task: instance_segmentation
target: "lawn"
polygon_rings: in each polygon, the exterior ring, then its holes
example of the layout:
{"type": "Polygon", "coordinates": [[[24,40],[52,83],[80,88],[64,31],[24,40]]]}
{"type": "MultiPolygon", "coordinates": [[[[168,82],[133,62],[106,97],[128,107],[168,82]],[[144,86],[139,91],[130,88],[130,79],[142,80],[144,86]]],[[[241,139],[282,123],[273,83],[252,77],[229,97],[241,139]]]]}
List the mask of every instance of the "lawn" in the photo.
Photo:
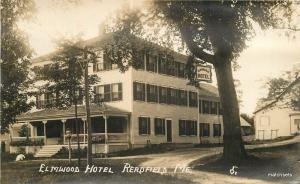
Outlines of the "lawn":
{"type": "MultiPolygon", "coordinates": [[[[237,172],[237,177],[256,179],[268,181],[272,182],[287,183],[300,183],[300,143],[285,146],[259,149],[248,150],[249,157],[247,159],[236,165],[239,168],[235,169],[237,172]]],[[[214,173],[218,173],[226,175],[230,175],[230,170],[234,165],[224,163],[221,158],[221,155],[219,155],[197,160],[190,164],[196,170],[205,171],[214,173]]]]}
{"type": "Polygon", "coordinates": [[[39,172],[40,165],[43,164],[50,166],[75,166],[77,161],[73,161],[70,165],[67,160],[37,160],[17,162],[2,162],[1,177],[1,184],[30,183],[58,183],[62,184],[69,183],[150,183],[184,183],[191,183],[185,180],[179,179],[173,177],[150,172],[140,174],[138,173],[122,173],[124,163],[129,163],[134,166],[138,165],[140,163],[146,159],[96,159],[93,164],[96,166],[103,166],[111,167],[114,173],[113,174],[107,173],[98,173],[86,174],[84,173],[85,167],[85,163],[83,163],[79,173],[49,173],[51,172],[43,173],[39,172]]]}

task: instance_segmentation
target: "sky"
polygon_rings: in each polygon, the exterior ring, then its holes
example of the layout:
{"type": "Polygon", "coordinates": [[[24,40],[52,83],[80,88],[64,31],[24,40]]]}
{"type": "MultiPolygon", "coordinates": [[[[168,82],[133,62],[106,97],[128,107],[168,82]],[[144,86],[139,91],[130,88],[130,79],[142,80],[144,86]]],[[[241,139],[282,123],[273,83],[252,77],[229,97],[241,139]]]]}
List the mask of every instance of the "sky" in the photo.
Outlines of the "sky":
{"type": "MultiPolygon", "coordinates": [[[[62,37],[72,37],[79,35],[84,39],[92,38],[97,36],[99,31],[99,27],[102,22],[121,8],[122,4],[117,0],[112,0],[108,1],[102,0],[85,0],[78,4],[69,4],[67,7],[62,1],[54,0],[35,0],[37,11],[32,19],[25,21],[19,23],[20,28],[24,30],[28,35],[29,41],[37,56],[43,55],[55,50],[55,46],[54,41],[62,37]]],[[[264,87],[265,82],[269,78],[279,77],[284,71],[290,70],[296,63],[300,63],[300,33],[295,33],[295,39],[285,36],[282,31],[274,30],[263,31],[257,30],[256,35],[252,40],[247,43],[248,47],[241,54],[237,61],[240,67],[237,71],[234,71],[234,78],[239,79],[241,84],[238,89],[242,91],[242,103],[239,111],[250,114],[254,112],[258,99],[266,95],[267,91],[264,87]]],[[[216,84],[216,80],[214,76],[212,84],[216,84]]]]}

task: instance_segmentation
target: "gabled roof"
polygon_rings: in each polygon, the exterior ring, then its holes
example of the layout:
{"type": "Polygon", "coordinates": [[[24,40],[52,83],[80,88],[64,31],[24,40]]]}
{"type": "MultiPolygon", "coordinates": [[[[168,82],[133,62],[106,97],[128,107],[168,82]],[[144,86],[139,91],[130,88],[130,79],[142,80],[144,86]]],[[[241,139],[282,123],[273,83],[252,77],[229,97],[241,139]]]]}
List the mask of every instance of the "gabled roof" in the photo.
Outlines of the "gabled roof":
{"type": "MultiPolygon", "coordinates": [[[[17,120],[18,122],[27,121],[39,121],[53,119],[70,119],[75,117],[75,108],[76,107],[72,106],[66,109],[56,109],[58,108],[44,109],[39,111],[23,113],[23,114],[17,116],[17,120]]],[[[101,105],[91,104],[90,106],[91,116],[107,114],[114,115],[127,115],[131,113],[115,107],[113,107],[109,105],[101,105]]],[[[86,116],[86,112],[84,104],[80,106],[78,106],[78,117],[84,117],[86,116]]]]}
{"type": "Polygon", "coordinates": [[[210,98],[212,97],[218,99],[219,99],[219,95],[218,88],[215,87],[215,86],[208,84],[204,83],[200,83],[200,87],[199,94],[200,97],[206,97],[210,98]]]}
{"type": "Polygon", "coordinates": [[[240,120],[241,126],[243,126],[246,127],[244,126],[251,127],[251,126],[244,118],[240,116],[240,120]]]}
{"type": "Polygon", "coordinates": [[[269,102],[267,102],[267,103],[256,110],[255,110],[254,114],[255,114],[263,110],[273,106],[275,104],[279,101],[282,100],[285,95],[291,92],[291,91],[296,85],[300,85],[300,77],[297,77],[299,78],[295,78],[297,79],[295,80],[280,94],[273,100],[269,102]]]}

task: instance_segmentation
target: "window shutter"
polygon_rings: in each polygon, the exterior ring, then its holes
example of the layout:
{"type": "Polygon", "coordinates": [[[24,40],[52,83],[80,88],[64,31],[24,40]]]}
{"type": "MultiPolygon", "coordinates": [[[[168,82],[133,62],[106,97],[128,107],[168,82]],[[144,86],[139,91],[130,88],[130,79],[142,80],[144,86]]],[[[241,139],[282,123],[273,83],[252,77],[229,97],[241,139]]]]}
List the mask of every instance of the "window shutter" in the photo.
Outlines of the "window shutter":
{"type": "Polygon", "coordinates": [[[134,100],[137,100],[137,86],[136,82],[133,82],[133,92],[134,100]]]}
{"type": "Polygon", "coordinates": [[[151,118],[147,118],[147,132],[150,136],[151,132],[150,119],[151,118]]]}
{"type": "Polygon", "coordinates": [[[122,88],[122,83],[118,83],[118,99],[121,100],[122,100],[123,95],[122,88]]]}

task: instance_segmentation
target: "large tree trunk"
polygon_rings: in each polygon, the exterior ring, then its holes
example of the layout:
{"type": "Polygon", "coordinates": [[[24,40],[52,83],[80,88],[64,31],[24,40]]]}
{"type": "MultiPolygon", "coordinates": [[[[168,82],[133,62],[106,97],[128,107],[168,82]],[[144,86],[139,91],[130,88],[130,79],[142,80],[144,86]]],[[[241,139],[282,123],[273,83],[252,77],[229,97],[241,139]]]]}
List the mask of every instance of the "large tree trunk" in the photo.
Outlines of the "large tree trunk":
{"type": "Polygon", "coordinates": [[[241,130],[239,114],[239,109],[238,102],[233,79],[231,61],[226,58],[219,57],[214,65],[216,73],[219,93],[220,97],[221,104],[223,109],[223,118],[224,134],[223,139],[224,143],[223,154],[223,159],[230,163],[237,163],[246,156],[246,154],[241,135],[241,130]]]}

